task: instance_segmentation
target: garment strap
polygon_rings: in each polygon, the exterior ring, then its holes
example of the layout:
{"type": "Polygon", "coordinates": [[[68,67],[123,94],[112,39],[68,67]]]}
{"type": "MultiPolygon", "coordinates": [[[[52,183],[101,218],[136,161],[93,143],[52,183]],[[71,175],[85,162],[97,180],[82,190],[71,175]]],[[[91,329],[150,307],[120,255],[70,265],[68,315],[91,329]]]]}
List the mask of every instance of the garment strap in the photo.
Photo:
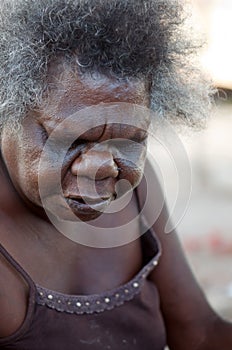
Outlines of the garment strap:
{"type": "Polygon", "coordinates": [[[2,255],[10,265],[14,267],[14,268],[25,280],[28,284],[30,288],[35,289],[35,285],[33,281],[26,271],[20,265],[12,256],[3,246],[0,242],[0,254],[2,254],[2,255]]]}
{"type": "Polygon", "coordinates": [[[143,205],[141,195],[141,191],[145,191],[145,193],[147,189],[146,188],[146,182],[144,177],[143,177],[139,185],[139,186],[136,187],[134,191],[135,193],[137,204],[138,210],[140,214],[142,210],[143,209],[143,205]]]}

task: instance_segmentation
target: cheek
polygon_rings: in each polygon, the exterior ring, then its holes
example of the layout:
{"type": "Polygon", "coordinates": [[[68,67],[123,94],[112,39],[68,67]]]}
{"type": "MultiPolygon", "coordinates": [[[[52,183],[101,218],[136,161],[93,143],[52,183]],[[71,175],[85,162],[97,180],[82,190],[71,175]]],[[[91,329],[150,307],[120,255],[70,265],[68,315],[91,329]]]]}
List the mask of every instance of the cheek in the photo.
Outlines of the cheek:
{"type": "Polygon", "coordinates": [[[19,177],[19,184],[23,192],[26,196],[29,199],[33,202],[37,204],[41,203],[40,202],[38,184],[39,161],[39,154],[36,152],[31,153],[30,149],[25,149],[23,153],[23,159],[21,158],[18,175],[19,177]]]}
{"type": "Polygon", "coordinates": [[[14,186],[21,196],[26,196],[30,200],[36,203],[40,202],[39,201],[38,190],[38,162],[36,162],[34,157],[29,150],[25,149],[20,149],[20,151],[16,152],[14,157],[10,155],[6,154],[5,157],[5,161],[9,175],[14,186]],[[14,159],[15,155],[18,159],[14,159]]]}
{"type": "Polygon", "coordinates": [[[129,181],[133,188],[137,186],[141,180],[143,175],[143,173],[146,157],[146,145],[137,144],[137,147],[135,143],[131,146],[126,149],[125,148],[123,152],[118,152],[117,156],[115,160],[117,164],[120,169],[120,174],[119,178],[121,179],[125,179],[129,181]]]}
{"type": "Polygon", "coordinates": [[[40,149],[34,144],[35,138],[30,140],[24,134],[20,132],[15,134],[11,133],[3,132],[1,142],[1,148],[3,159],[7,169],[10,178],[14,186],[17,191],[22,197],[26,197],[34,203],[39,204],[40,200],[38,192],[38,168],[40,156],[40,149]]]}

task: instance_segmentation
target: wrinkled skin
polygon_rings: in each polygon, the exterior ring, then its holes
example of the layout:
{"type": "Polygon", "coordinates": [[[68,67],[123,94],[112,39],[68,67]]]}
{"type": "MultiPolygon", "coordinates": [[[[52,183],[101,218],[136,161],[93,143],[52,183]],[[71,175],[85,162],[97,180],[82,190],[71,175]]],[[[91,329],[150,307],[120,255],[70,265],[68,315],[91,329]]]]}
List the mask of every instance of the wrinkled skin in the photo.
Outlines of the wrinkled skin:
{"type": "MultiPolygon", "coordinates": [[[[2,136],[2,154],[13,183],[19,193],[32,209],[36,206],[42,207],[39,190],[38,179],[38,171],[51,191],[54,180],[54,171],[57,154],[62,147],[62,141],[66,136],[67,131],[64,127],[57,140],[57,149],[54,149],[50,164],[46,166],[38,167],[42,151],[47,139],[57,127],[75,113],[87,107],[104,103],[125,103],[136,104],[147,108],[149,106],[148,87],[144,82],[136,80],[126,81],[118,81],[114,78],[108,78],[99,74],[79,76],[70,70],[63,71],[63,64],[58,64],[50,70],[50,86],[58,81],[55,88],[50,91],[48,100],[38,112],[29,112],[23,121],[21,131],[14,134],[5,127],[2,136]]],[[[146,153],[147,130],[149,125],[149,116],[136,121],[137,126],[133,126],[134,122],[132,115],[131,125],[123,124],[123,115],[119,124],[108,123],[107,117],[102,116],[102,125],[95,127],[95,116],[90,116],[81,123],[88,129],[73,144],[66,154],[61,171],[61,180],[64,196],[72,210],[81,220],[89,220],[95,218],[102,213],[96,209],[102,206],[107,205],[116,197],[116,185],[118,179],[127,179],[133,189],[141,180],[146,153]],[[91,203],[92,208],[87,204],[83,203],[83,199],[91,203]],[[122,140],[113,144],[113,139],[122,140]],[[111,140],[111,144],[107,141],[111,140]]],[[[75,121],[77,125],[71,125],[81,135],[78,125],[81,115],[77,115],[75,121]]]]}
{"type": "MultiPolygon", "coordinates": [[[[42,152],[48,136],[71,115],[87,107],[104,103],[123,103],[136,104],[147,108],[149,104],[148,84],[142,81],[128,80],[123,81],[97,74],[92,76],[88,75],[82,76],[59,63],[51,67],[49,74],[50,91],[42,106],[35,111],[29,112],[22,122],[21,131],[12,131],[10,126],[4,126],[1,138],[2,159],[0,173],[2,188],[0,234],[0,241],[37,283],[50,289],[70,294],[87,294],[98,293],[125,283],[141,268],[142,262],[141,244],[138,239],[121,247],[102,249],[93,248],[74,243],[58,232],[48,219],[45,213],[41,202],[38,183],[39,164],[42,152]]],[[[119,179],[127,179],[133,189],[140,182],[146,154],[146,131],[150,122],[149,118],[137,121],[136,126],[123,124],[123,116],[118,116],[119,124],[108,123],[106,117],[97,129],[93,117],[84,120],[89,129],[81,137],[81,142],[75,141],[67,152],[62,166],[61,177],[63,195],[75,215],[82,220],[87,221],[91,220],[101,227],[117,227],[131,221],[138,213],[138,207],[134,194],[124,210],[111,214],[104,214],[82,203],[79,190],[95,207],[107,198],[111,201],[116,197],[116,184],[119,179]],[[124,138],[120,146],[109,144],[108,140],[124,138]],[[143,147],[128,147],[128,140],[143,147]],[[127,160],[123,159],[124,150],[127,154],[127,160]]],[[[27,303],[28,288],[3,260],[1,262],[0,284],[5,286],[1,291],[0,302],[1,316],[4,322],[0,324],[0,336],[8,336],[20,327],[25,316],[27,303]],[[12,323],[11,314],[15,315],[12,323]]],[[[53,186],[54,178],[54,164],[56,165],[56,154],[62,146],[62,139],[66,133],[61,127],[60,142],[57,143],[52,163],[39,169],[49,188],[53,186]]],[[[139,236],[139,222],[135,221],[129,230],[139,236]]],[[[62,210],[59,215],[63,216],[62,210]]]]}
{"type": "MultiPolygon", "coordinates": [[[[92,76],[75,74],[61,64],[54,64],[49,73],[49,82],[53,85],[44,104],[35,112],[29,112],[23,121],[21,131],[16,132],[6,125],[1,136],[1,146],[2,158],[0,164],[1,197],[0,204],[0,242],[9,251],[35,282],[47,288],[69,294],[92,294],[111,289],[129,281],[141,269],[143,259],[140,239],[116,248],[100,249],[82,246],[69,240],[58,232],[49,221],[44,212],[39,194],[38,177],[39,161],[47,138],[57,126],[74,113],[86,107],[103,103],[129,103],[149,107],[148,86],[142,81],[120,81],[114,78],[98,75],[92,76]]],[[[138,214],[137,202],[134,193],[125,210],[112,214],[99,216],[99,212],[82,203],[80,197],[81,193],[96,206],[108,198],[110,203],[116,196],[116,184],[120,177],[128,180],[133,188],[138,185],[141,203],[146,200],[146,191],[140,183],[145,157],[145,147],[134,147],[129,151],[128,143],[122,143],[117,152],[107,141],[118,138],[135,141],[140,146],[146,146],[146,130],[149,125],[149,119],[142,119],[139,127],[125,125],[119,116],[120,124],[112,124],[105,119],[99,127],[95,128],[94,117],[85,120],[90,130],[81,136],[82,143],[75,142],[68,151],[64,160],[61,173],[61,180],[64,197],[75,215],[85,221],[96,219],[102,227],[110,227],[130,221],[138,214]],[[123,146],[127,152],[127,161],[123,160],[123,146]],[[97,192],[93,191],[95,185],[97,192]]],[[[168,216],[165,206],[160,216],[153,226],[164,250],[159,265],[149,277],[151,282],[157,286],[160,296],[160,310],[167,330],[168,344],[171,350],[231,350],[232,344],[231,324],[220,319],[210,307],[190,270],[175,232],[168,235],[164,234],[168,216]]],[[[28,286],[0,255],[0,337],[9,336],[21,327],[27,311],[28,286]]],[[[148,174],[154,181],[154,193],[145,214],[147,221],[153,222],[154,209],[162,195],[153,169],[151,166],[148,174]]],[[[59,151],[55,151],[52,165],[39,169],[51,189],[54,181],[54,170],[52,166],[56,166],[56,157],[59,151]]],[[[129,229],[139,235],[139,223],[137,222],[129,229]]],[[[61,141],[65,133],[61,131],[61,141]]]]}

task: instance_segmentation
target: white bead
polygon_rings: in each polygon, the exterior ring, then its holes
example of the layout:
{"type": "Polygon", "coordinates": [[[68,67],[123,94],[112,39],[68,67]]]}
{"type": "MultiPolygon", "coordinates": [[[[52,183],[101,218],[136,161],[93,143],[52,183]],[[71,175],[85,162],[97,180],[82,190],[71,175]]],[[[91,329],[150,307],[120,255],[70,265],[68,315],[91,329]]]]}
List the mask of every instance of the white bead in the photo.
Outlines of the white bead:
{"type": "Polygon", "coordinates": [[[86,302],[85,305],[88,306],[91,304],[88,302],[86,302]]]}
{"type": "Polygon", "coordinates": [[[139,283],[135,282],[134,281],[133,286],[134,288],[138,288],[139,287],[139,283]]]}
{"type": "Polygon", "coordinates": [[[119,298],[120,295],[118,293],[114,295],[116,296],[114,297],[119,298]]]}
{"type": "Polygon", "coordinates": [[[53,295],[49,294],[47,298],[50,300],[54,299],[53,298],[53,295]]]}
{"type": "Polygon", "coordinates": [[[108,303],[110,302],[110,299],[109,298],[105,298],[105,302],[108,303]]]}
{"type": "Polygon", "coordinates": [[[127,294],[130,292],[128,291],[130,290],[126,289],[123,291],[127,294]]]}
{"type": "Polygon", "coordinates": [[[159,263],[157,261],[153,261],[153,265],[155,266],[159,263]]]}
{"type": "Polygon", "coordinates": [[[79,302],[78,302],[75,304],[79,307],[81,307],[83,305],[79,302]]]}
{"type": "Polygon", "coordinates": [[[100,303],[100,301],[96,301],[96,304],[99,305],[100,303]]]}

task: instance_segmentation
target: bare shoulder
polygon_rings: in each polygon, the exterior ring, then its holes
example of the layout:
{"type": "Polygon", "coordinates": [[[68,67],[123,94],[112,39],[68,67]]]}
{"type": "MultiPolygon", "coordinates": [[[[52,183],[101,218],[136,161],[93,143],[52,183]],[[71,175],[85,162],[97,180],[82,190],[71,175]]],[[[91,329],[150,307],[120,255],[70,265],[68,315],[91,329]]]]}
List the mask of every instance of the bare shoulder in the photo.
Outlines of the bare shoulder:
{"type": "MultiPolygon", "coordinates": [[[[28,287],[20,274],[15,269],[5,257],[2,248],[0,250],[0,312],[1,316],[0,325],[0,337],[2,338],[8,336],[12,334],[19,329],[23,322],[26,314],[27,308],[27,301],[28,287]]],[[[0,242],[3,246],[6,240],[5,235],[1,231],[0,236],[0,242]]]]}
{"type": "Polygon", "coordinates": [[[170,348],[181,350],[190,349],[209,350],[220,349],[231,349],[232,339],[232,324],[226,323],[220,318],[210,306],[189,265],[177,233],[174,228],[170,233],[166,234],[165,227],[169,219],[169,215],[167,207],[164,200],[163,192],[154,169],[149,161],[146,164],[146,180],[150,181],[154,184],[148,190],[145,181],[142,182],[138,191],[140,199],[143,203],[148,202],[144,211],[148,224],[151,226],[161,242],[162,250],[162,254],[159,264],[150,277],[157,287],[160,295],[160,305],[167,331],[168,339],[168,344],[170,348]],[[159,212],[155,219],[153,217],[159,212]],[[149,196],[146,197],[148,192],[149,196]]]}

